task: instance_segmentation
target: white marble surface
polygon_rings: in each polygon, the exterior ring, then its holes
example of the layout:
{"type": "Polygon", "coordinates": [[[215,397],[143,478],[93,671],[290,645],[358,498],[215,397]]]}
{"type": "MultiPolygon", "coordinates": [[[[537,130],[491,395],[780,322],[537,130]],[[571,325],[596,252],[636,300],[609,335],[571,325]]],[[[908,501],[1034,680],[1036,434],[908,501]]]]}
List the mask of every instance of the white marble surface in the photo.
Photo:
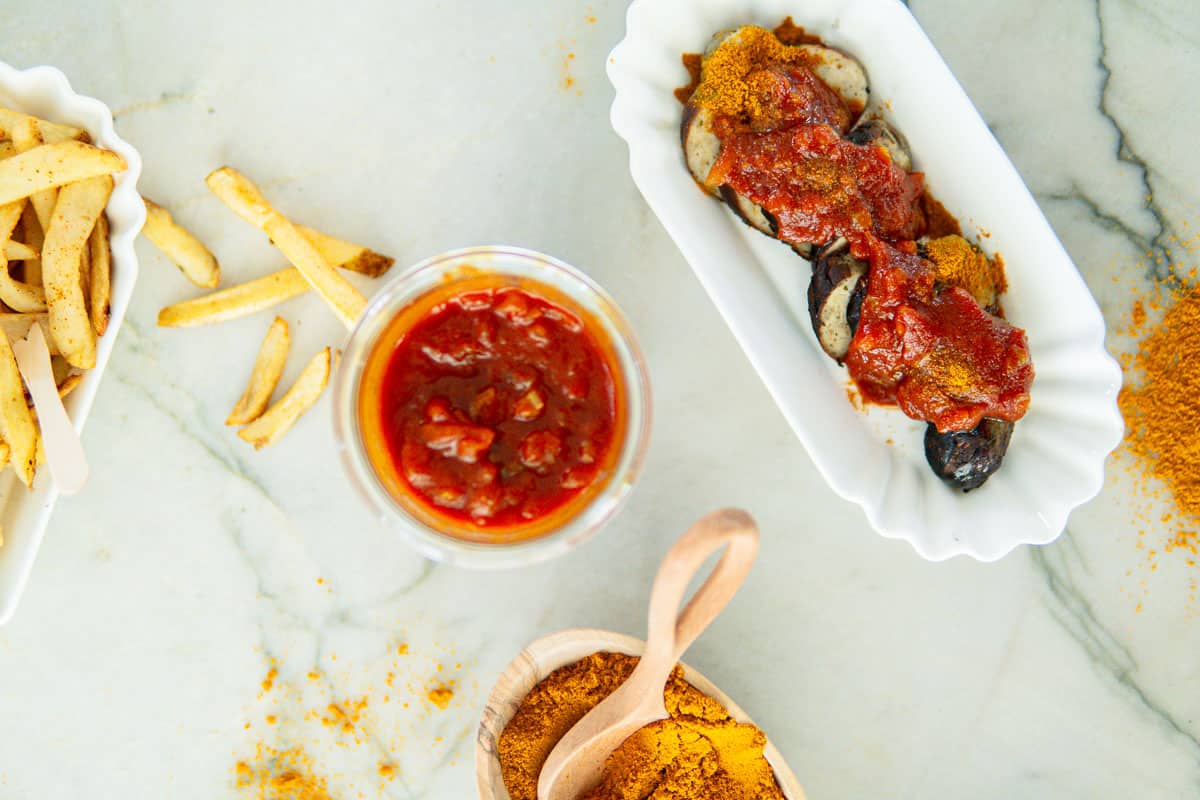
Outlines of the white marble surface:
{"type": "MultiPolygon", "coordinates": [[[[877,538],[858,511],[827,490],[681,259],[628,180],[624,147],[608,127],[604,55],[623,33],[623,3],[303,2],[41,1],[0,8],[0,57],[20,66],[49,62],[118,111],[118,128],[146,157],[143,191],[165,203],[216,250],[229,282],[259,275],[283,263],[266,242],[207,195],[202,176],[226,161],[244,169],[291,215],[394,254],[403,264],[460,244],[505,241],[553,252],[594,274],[628,310],[649,356],[656,397],[656,424],[646,473],[630,505],[604,535],[563,560],[519,573],[477,574],[424,564],[362,510],[336,463],[325,402],[279,445],[256,455],[221,424],[249,368],[267,316],[191,332],[156,329],[157,308],[195,293],[162,257],[142,243],[142,281],[84,438],[97,470],[87,491],[59,504],[21,609],[0,635],[0,798],[259,796],[236,786],[235,763],[260,745],[306,748],[335,797],[472,797],[471,738],[483,697],[496,674],[527,640],[565,626],[586,625],[639,633],[649,576],[674,533],[716,502],[751,508],[765,529],[764,555],[739,598],[688,657],[752,713],[786,754],[812,797],[985,798],[1194,798],[1200,793],[1200,608],[1188,596],[1198,569],[1165,557],[1152,572],[1137,545],[1136,502],[1117,463],[1107,492],[1073,516],[1069,534],[1053,547],[1019,551],[997,565],[921,562],[906,545],[877,538]],[[366,694],[372,702],[351,733],[322,725],[305,712],[366,694]],[[457,681],[455,699],[441,711],[420,696],[449,675],[457,681]],[[271,662],[281,673],[274,690],[260,686],[271,662]],[[400,772],[381,778],[378,763],[391,759],[400,772]]],[[[1200,7],[1190,0],[1062,0],[1056,2],[913,0],[914,10],[1027,179],[1116,327],[1137,261],[1200,221],[1194,86],[1200,84],[1200,7]]],[[[340,340],[339,324],[311,297],[284,306],[299,355],[340,340]]]]}

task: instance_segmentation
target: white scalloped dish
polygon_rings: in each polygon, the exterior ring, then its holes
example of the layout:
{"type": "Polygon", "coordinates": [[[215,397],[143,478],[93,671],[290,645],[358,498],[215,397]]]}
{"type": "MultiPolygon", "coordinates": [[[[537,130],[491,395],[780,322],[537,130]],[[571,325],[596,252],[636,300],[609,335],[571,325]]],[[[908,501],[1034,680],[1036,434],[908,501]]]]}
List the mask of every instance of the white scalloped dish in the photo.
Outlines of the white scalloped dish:
{"type": "MultiPolygon", "coordinates": [[[[120,153],[128,168],[117,176],[106,210],[109,220],[112,257],[111,314],[107,333],[98,339],[95,368],[84,372],[79,386],[64,402],[75,429],[81,433],[131,298],[138,270],[133,243],[144,222],[146,212],[136,187],[142,163],[135,149],[116,135],[110,109],[98,100],[76,94],[60,70],[43,66],[20,71],[0,61],[0,106],[86,129],[95,145],[120,153]]],[[[47,469],[39,469],[31,490],[23,488],[9,468],[0,475],[0,523],[3,527],[3,542],[0,546],[0,626],[11,618],[28,578],[58,494],[47,469]]]]}
{"type": "Polygon", "coordinates": [[[963,90],[906,8],[894,0],[636,0],[629,7],[626,38],[611,53],[607,71],[617,93],[611,113],[613,128],[628,142],[633,180],[696,273],[822,474],[839,495],[860,505],[880,535],[907,540],[925,558],[936,561],[963,554],[985,561],[998,559],[1020,544],[1046,544],[1061,534],[1070,511],[1100,492],[1106,455],[1119,443],[1124,427],[1115,403],[1122,373],[1104,347],[1105,324],[1094,299],[1023,182],[963,90]],[[751,23],[771,28],[787,17],[862,62],[869,76],[872,107],[908,137],[916,171],[925,172],[927,185],[976,239],[986,228],[985,250],[1003,255],[1009,287],[1002,300],[1008,320],[1026,331],[1036,373],[1028,414],[1016,424],[1004,465],[979,489],[966,494],[946,486],[926,465],[922,442],[924,425],[889,407],[856,408],[847,398],[848,374],[822,352],[811,329],[805,297],[810,269],[789,247],[744,225],[726,207],[697,188],[684,163],[678,135],[682,110],[672,91],[687,81],[680,54],[703,51],[713,33],[751,23]]]}

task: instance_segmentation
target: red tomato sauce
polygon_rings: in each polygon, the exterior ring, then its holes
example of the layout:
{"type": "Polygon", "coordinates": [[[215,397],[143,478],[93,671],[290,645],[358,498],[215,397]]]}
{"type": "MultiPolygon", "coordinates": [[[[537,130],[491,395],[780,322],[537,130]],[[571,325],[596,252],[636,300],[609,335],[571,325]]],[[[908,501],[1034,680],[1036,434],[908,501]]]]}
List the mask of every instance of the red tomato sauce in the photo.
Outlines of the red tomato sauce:
{"type": "Polygon", "coordinates": [[[779,221],[778,237],[790,242],[823,244],[844,235],[854,244],[868,234],[888,240],[911,239],[919,235],[925,224],[920,202],[924,185],[921,173],[909,173],[895,166],[882,148],[858,145],[843,138],[837,131],[825,124],[803,124],[795,127],[763,133],[731,133],[718,121],[714,128],[722,143],[721,152],[707,179],[711,185],[727,184],[768,211],[779,221]]]}
{"type": "Polygon", "coordinates": [[[843,133],[849,130],[854,116],[838,94],[816,76],[813,71],[800,64],[775,64],[747,75],[746,82],[752,94],[750,105],[754,112],[747,121],[749,129],[759,132],[793,127],[800,124],[826,124],[843,133]]]}
{"type": "Polygon", "coordinates": [[[933,271],[926,260],[876,240],[868,243],[870,274],[868,291],[845,363],[865,398],[877,403],[896,404],[910,417],[931,421],[941,432],[973,429],[985,416],[1014,422],[1026,413],[1034,374],[1024,331],[986,312],[964,288],[948,287],[935,292],[933,271]]]}
{"type": "Polygon", "coordinates": [[[432,306],[391,343],[380,343],[386,350],[375,410],[391,464],[402,490],[436,516],[482,531],[504,531],[536,525],[604,481],[619,438],[618,377],[609,352],[581,316],[527,288],[500,285],[453,293],[432,306]]]}

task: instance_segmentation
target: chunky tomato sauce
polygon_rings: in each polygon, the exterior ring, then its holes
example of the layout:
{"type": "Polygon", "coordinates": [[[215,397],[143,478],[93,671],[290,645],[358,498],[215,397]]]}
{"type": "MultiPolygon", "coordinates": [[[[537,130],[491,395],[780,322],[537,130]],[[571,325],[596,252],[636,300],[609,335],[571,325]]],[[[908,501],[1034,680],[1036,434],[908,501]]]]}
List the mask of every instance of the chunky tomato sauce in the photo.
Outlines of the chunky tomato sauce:
{"type": "Polygon", "coordinates": [[[777,64],[752,72],[746,79],[751,98],[748,104],[752,111],[746,123],[751,130],[759,131],[778,130],[801,124],[825,124],[841,132],[849,131],[854,116],[838,94],[816,76],[812,70],[800,64],[777,64]]]}
{"type": "Polygon", "coordinates": [[[390,460],[404,492],[437,516],[484,531],[509,531],[545,520],[603,481],[619,437],[618,380],[610,354],[580,316],[525,287],[499,286],[454,293],[430,308],[393,342],[381,375],[376,411],[390,460]]]}
{"type": "Polygon", "coordinates": [[[843,235],[856,244],[870,234],[889,240],[916,238],[925,224],[919,201],[923,192],[923,175],[905,172],[894,164],[882,148],[857,145],[843,138],[837,131],[825,124],[806,124],[765,133],[743,133],[721,136],[723,125],[713,126],[722,142],[721,152],[708,178],[713,185],[727,184],[771,213],[779,220],[779,237],[792,242],[825,243],[843,235]]]}
{"type": "Polygon", "coordinates": [[[985,311],[965,288],[947,287],[935,292],[933,271],[926,260],[876,240],[869,243],[870,280],[857,328],[845,363],[864,396],[877,403],[896,403],[908,416],[933,422],[940,431],[969,430],[978,425],[984,416],[1015,422],[1027,411],[1033,369],[1024,332],[985,311]]]}

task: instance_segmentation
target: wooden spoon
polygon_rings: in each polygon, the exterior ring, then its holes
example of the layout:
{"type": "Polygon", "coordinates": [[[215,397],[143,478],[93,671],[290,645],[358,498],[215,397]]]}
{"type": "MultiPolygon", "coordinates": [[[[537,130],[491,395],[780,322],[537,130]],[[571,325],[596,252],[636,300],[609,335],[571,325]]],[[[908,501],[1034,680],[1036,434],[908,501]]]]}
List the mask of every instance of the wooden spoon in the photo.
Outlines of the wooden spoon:
{"type": "Polygon", "coordinates": [[[588,713],[560,740],[545,762],[538,782],[538,800],[573,800],[599,781],[606,758],[629,736],[645,725],[669,717],[664,704],[664,688],[669,675],[685,651],[725,607],[745,579],[758,550],[758,530],[749,513],[735,509],[724,509],[706,515],[688,530],[667,554],[657,574],[650,598],[646,648],[632,674],[620,687],[588,713]],[[727,548],[713,571],[676,618],[689,583],[708,558],[723,547],[727,548]]]}

